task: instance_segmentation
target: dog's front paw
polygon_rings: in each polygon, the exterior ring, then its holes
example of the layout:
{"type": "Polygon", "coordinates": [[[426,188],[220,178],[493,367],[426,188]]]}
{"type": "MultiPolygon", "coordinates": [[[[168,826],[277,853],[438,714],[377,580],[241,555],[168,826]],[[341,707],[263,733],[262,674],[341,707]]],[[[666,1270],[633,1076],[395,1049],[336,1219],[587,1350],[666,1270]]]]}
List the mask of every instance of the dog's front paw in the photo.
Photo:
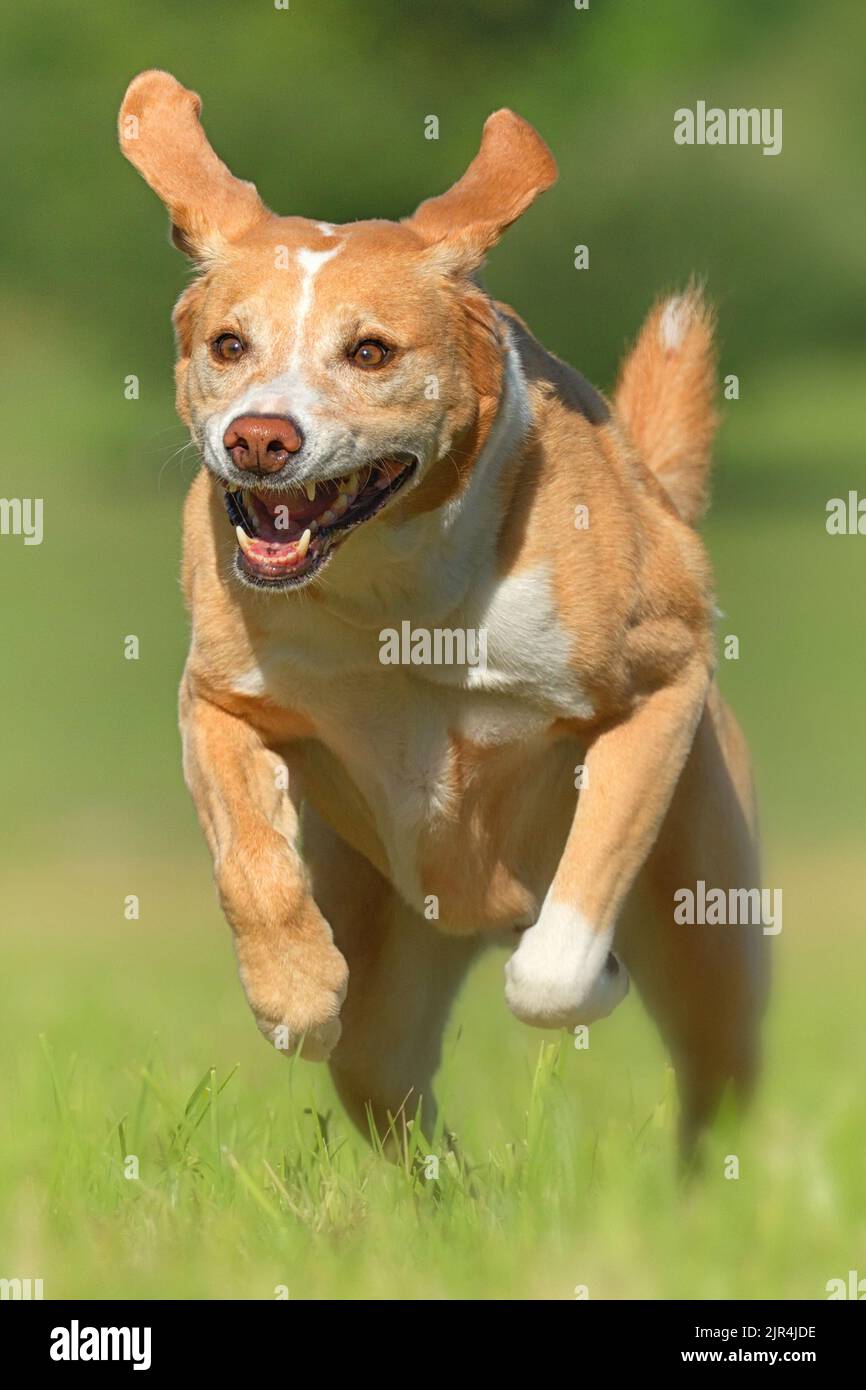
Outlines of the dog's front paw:
{"type": "Polygon", "coordinates": [[[611,933],[594,931],[579,912],[563,904],[546,903],[537,923],[523,934],[519,945],[506,965],[506,1001],[511,1011],[522,1021],[534,1027],[572,1029],[578,1025],[591,1023],[608,1015],[628,992],[629,978],[624,966],[610,951],[611,933]]]}
{"type": "Polygon", "coordinates": [[[313,937],[281,939],[277,944],[272,941],[240,941],[238,945],[239,973],[260,1032],[279,1050],[291,1056],[298,1052],[307,1061],[326,1061],[339,1040],[341,1032],[340,1011],[346,995],[349,969],[323,922],[321,931],[313,937]]]}

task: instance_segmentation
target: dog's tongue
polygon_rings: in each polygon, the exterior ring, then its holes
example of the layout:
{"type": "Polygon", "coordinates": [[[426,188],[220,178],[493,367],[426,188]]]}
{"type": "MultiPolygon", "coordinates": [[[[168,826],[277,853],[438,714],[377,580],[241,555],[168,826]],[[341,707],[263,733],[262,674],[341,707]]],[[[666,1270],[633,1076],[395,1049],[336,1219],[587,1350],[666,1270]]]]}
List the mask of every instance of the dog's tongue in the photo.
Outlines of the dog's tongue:
{"type": "MultiPolygon", "coordinates": [[[[250,504],[254,508],[258,534],[261,539],[274,543],[283,543],[297,539],[313,520],[320,521],[324,518],[325,524],[329,524],[346,509],[351,497],[342,495],[340,479],[317,484],[314,498],[310,501],[303,491],[297,490],[282,495],[249,493],[250,504]]],[[[406,465],[396,460],[384,460],[377,465],[376,470],[361,482],[359,495],[385,488],[404,471],[406,465]]],[[[350,495],[356,496],[357,481],[350,495]]]]}
{"type": "Polygon", "coordinates": [[[249,493],[250,502],[255,511],[258,535],[265,540],[281,543],[297,538],[314,518],[318,520],[333,504],[339,495],[336,484],[318,487],[314,500],[310,501],[301,493],[293,492],[290,497],[249,493]]]}

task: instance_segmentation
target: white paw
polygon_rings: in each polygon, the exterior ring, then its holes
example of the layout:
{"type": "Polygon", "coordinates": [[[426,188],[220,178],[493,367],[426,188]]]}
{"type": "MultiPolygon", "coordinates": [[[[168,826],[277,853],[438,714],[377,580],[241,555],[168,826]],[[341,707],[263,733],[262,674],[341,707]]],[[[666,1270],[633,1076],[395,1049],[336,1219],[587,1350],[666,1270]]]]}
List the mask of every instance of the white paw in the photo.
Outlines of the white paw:
{"type": "Polygon", "coordinates": [[[612,932],[596,933],[583,916],[573,908],[553,902],[546,902],[537,923],[523,934],[519,946],[506,964],[506,999],[509,1009],[522,1021],[535,1027],[572,1029],[579,1024],[588,1024],[608,1015],[627,994],[629,986],[628,972],[611,952],[612,932]]]}

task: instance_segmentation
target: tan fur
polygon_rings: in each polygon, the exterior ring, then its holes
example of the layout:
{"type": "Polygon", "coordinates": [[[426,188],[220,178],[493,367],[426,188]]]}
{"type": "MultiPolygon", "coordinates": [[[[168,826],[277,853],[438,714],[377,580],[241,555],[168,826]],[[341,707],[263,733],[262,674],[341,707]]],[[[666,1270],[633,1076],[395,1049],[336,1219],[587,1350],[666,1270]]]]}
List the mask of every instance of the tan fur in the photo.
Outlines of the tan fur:
{"type": "Polygon", "coordinates": [[[425,200],[407,222],[429,244],[438,246],[437,259],[441,265],[466,272],[475,268],[488,250],[511,224],[524,213],[536,196],[554,184],[557,174],[556,164],[548,148],[530,125],[512,111],[500,109],[485,121],[480,149],[460,180],[444,194],[425,200]]]}
{"type": "Polygon", "coordinates": [[[662,483],[683,518],[692,523],[702,515],[707,503],[711,444],[717,421],[713,405],[715,382],[715,357],[713,345],[713,318],[698,289],[692,286],[683,296],[659,302],[649,316],[630,355],[625,359],[615,394],[616,406],[647,466],[662,483]],[[678,340],[676,346],[665,346],[666,316],[678,340]]]}
{"type": "Polygon", "coordinates": [[[120,116],[138,115],[141,134],[123,148],[168,205],[181,242],[203,270],[176,307],[178,409],[208,462],[191,489],[184,516],[184,584],[193,632],[181,699],[185,773],[213,855],[218,890],[235,937],[242,981],[260,1027],[273,1042],[330,1061],[348,1110],[363,1127],[368,1107],[381,1134],[420,1111],[427,1127],[434,1117],[431,1087],[449,1003],[481,939],[512,933],[508,1003],[524,1017],[527,945],[562,908],[591,953],[613,939],[671,1046],[681,1077],[687,1142],[707,1119],[728,1077],[745,1086],[754,1071],[764,968],[760,933],[672,927],[672,891],[701,877],[719,884],[756,884],[757,848],[747,749],[714,688],[711,570],[691,523],[703,502],[712,425],[710,319],[695,293],[654,310],[623,370],[613,408],[571,368],[548,353],[510,309],[492,303],[470,278],[485,250],[556,176],[551,154],[532,128],[508,111],[489,118],[479,153],[460,182],[400,224],[370,221],[337,228],[273,214],[215,158],[197,122],[199,102],[164,73],[136,78],[120,116]],[[223,511],[215,422],[270,394],[304,411],[309,449],[325,436],[346,450],[361,438],[371,459],[409,439],[423,460],[411,485],[341,544],[322,576],[300,592],[264,594],[244,589],[231,572],[236,543],[223,511]],[[381,665],[379,633],[404,618],[431,627],[490,627],[490,666],[475,683],[445,669],[381,665]],[[348,341],[378,327],[400,345],[391,374],[354,375],[340,354],[348,341]],[[208,343],[223,330],[246,334],[252,347],[239,368],[215,363],[208,343]],[[588,769],[589,785],[575,793],[576,766],[588,769]],[[589,528],[574,527],[575,508],[588,508],[589,528]]]}
{"type": "Polygon", "coordinates": [[[141,73],[128,87],[119,117],[119,139],[124,154],[135,165],[170,210],[176,243],[199,259],[205,259],[215,239],[232,241],[268,215],[253,186],[234,177],[212,150],[197,119],[202,105],[199,96],[181,87],[167,74],[155,70],[141,73]]]}

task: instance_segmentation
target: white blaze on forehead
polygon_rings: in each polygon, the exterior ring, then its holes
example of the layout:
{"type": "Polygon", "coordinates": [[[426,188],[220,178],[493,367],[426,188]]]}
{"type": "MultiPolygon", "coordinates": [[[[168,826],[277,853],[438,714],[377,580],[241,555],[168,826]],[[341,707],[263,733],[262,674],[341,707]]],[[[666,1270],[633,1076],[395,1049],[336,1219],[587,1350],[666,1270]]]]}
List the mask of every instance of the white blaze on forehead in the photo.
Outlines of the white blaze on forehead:
{"type": "Polygon", "coordinates": [[[313,300],[313,288],[315,278],[324,265],[335,257],[343,247],[337,246],[331,250],[315,252],[305,247],[298,251],[296,259],[302,274],[302,280],[295,318],[295,334],[291,362],[292,367],[296,367],[299,360],[304,326],[309,315],[313,300]]]}
{"type": "Polygon", "coordinates": [[[304,331],[313,303],[315,278],[324,265],[335,257],[342,248],[342,243],[327,251],[314,251],[308,248],[300,248],[295,257],[301,276],[294,316],[294,333],[290,357],[283,370],[269,382],[257,384],[246,391],[223,413],[212,421],[212,447],[218,456],[224,433],[231,421],[243,414],[295,414],[301,408],[315,406],[318,395],[306,379],[302,370],[304,331]]]}
{"type": "Polygon", "coordinates": [[[340,254],[343,246],[335,246],[333,252],[312,252],[304,245],[297,253],[296,260],[299,265],[302,278],[295,316],[295,342],[292,347],[291,367],[295,369],[300,360],[300,347],[302,347],[303,329],[313,305],[313,282],[323,266],[340,254]]]}

